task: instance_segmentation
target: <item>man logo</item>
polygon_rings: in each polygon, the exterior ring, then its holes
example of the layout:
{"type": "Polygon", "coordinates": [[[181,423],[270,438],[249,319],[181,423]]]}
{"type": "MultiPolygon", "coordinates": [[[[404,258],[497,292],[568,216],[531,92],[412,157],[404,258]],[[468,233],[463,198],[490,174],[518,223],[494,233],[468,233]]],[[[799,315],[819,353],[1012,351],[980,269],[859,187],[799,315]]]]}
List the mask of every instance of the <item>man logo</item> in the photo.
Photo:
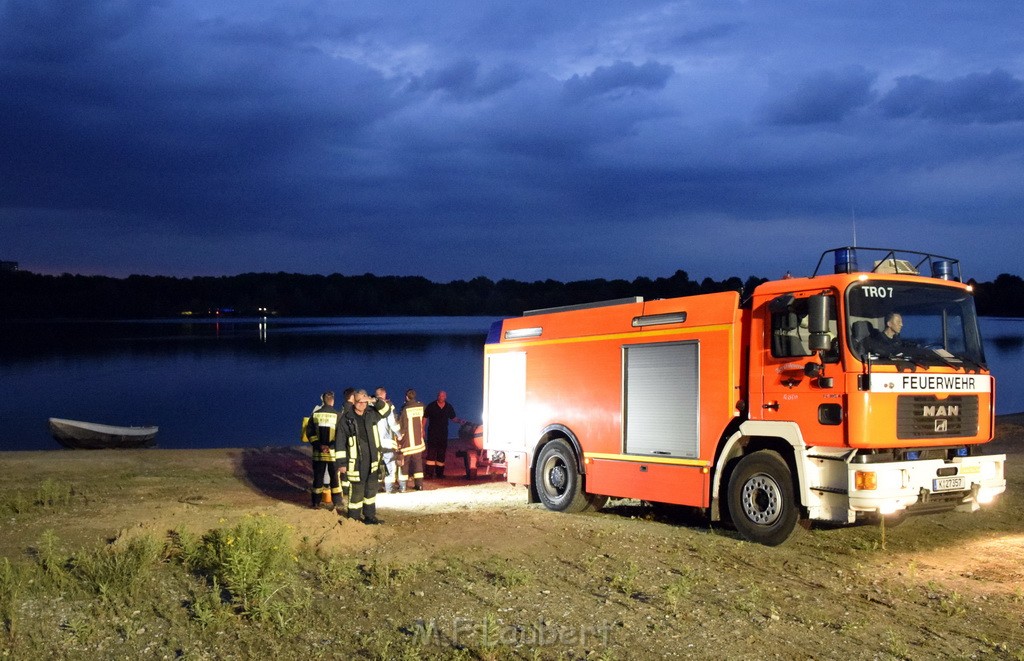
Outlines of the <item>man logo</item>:
{"type": "Polygon", "coordinates": [[[934,429],[936,433],[943,433],[947,432],[948,426],[948,421],[945,419],[935,419],[934,429]]]}

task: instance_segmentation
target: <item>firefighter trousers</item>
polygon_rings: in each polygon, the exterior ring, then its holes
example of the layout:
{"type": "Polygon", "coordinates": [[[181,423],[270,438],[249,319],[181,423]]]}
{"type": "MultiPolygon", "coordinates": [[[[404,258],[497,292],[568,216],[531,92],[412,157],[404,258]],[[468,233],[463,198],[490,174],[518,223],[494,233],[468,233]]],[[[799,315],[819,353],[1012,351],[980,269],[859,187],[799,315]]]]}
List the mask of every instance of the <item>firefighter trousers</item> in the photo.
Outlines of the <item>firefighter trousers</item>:
{"type": "Polygon", "coordinates": [[[348,516],[353,519],[372,520],[376,519],[376,498],[379,484],[375,476],[370,479],[350,482],[349,491],[348,516]]]}
{"type": "Polygon", "coordinates": [[[399,472],[398,479],[399,486],[404,489],[408,478],[413,478],[416,489],[422,489],[422,485],[424,476],[424,454],[422,452],[404,456],[404,464],[398,467],[399,472]]]}
{"type": "Polygon", "coordinates": [[[332,461],[318,461],[314,460],[312,463],[313,482],[312,495],[312,502],[315,505],[321,501],[323,492],[327,490],[324,484],[324,480],[325,470],[329,475],[329,489],[331,496],[332,503],[336,508],[341,506],[342,502],[342,487],[339,480],[338,472],[336,468],[336,462],[332,461]]]}

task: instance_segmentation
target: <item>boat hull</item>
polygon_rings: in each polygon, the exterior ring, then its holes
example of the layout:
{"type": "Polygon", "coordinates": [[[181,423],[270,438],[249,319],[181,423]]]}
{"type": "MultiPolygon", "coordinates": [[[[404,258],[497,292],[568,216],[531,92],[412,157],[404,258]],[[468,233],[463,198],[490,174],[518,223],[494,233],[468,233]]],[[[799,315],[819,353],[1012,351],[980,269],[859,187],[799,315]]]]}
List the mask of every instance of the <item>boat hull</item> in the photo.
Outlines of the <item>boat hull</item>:
{"type": "Polygon", "coordinates": [[[123,427],[56,418],[49,418],[49,425],[51,433],[55,440],[65,447],[73,449],[107,449],[152,447],[155,443],[155,438],[159,428],[155,426],[143,427],[123,427]]]}

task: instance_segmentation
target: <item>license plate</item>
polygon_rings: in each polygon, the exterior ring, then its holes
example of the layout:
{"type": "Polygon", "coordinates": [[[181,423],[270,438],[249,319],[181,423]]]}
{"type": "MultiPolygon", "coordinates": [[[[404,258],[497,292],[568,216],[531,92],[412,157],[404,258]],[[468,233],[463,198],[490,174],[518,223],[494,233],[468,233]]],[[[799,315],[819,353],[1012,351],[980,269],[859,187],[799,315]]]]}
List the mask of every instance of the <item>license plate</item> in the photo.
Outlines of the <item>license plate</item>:
{"type": "Polygon", "coordinates": [[[965,477],[957,475],[959,476],[954,476],[940,477],[933,479],[933,492],[965,490],[965,477]]]}

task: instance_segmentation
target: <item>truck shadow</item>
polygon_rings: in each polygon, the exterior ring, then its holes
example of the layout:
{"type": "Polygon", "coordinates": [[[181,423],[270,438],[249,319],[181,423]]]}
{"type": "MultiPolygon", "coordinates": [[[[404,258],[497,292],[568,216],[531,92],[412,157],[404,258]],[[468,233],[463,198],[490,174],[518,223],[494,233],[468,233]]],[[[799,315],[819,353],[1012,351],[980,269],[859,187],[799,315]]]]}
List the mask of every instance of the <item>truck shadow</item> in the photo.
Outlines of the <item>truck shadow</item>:
{"type": "Polygon", "coordinates": [[[711,522],[706,513],[699,508],[631,500],[612,501],[600,510],[601,514],[609,514],[627,518],[639,519],[679,527],[691,528],[695,531],[708,532],[714,531],[718,535],[741,540],[742,538],[730,525],[720,522],[711,522]]]}
{"type": "MultiPolygon", "coordinates": [[[[698,532],[712,532],[716,535],[740,541],[745,540],[733,527],[731,523],[722,521],[711,522],[707,514],[699,508],[632,500],[613,501],[600,510],[600,514],[609,514],[627,518],[645,520],[672,526],[688,528],[698,532]]],[[[853,523],[834,523],[826,521],[810,521],[804,518],[797,524],[805,531],[839,531],[863,528],[880,527],[879,517],[864,516],[853,523]]],[[[895,529],[909,519],[913,519],[926,515],[916,514],[906,514],[886,517],[885,527],[895,529]]]]}
{"type": "Polygon", "coordinates": [[[235,475],[257,492],[279,501],[300,504],[308,504],[311,475],[311,459],[307,448],[285,447],[247,448],[236,461],[235,475]]]}

